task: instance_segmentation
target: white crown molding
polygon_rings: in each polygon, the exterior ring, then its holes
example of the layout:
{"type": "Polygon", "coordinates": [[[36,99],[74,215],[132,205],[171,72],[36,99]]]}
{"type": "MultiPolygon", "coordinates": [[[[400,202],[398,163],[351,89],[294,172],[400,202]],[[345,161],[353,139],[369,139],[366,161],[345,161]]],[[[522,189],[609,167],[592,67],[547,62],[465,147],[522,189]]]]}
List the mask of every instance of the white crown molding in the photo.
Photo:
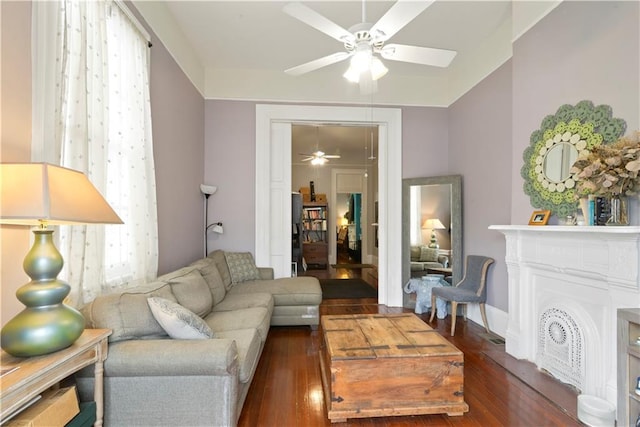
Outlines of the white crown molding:
{"type": "Polygon", "coordinates": [[[539,1],[517,0],[512,2],[512,21],[513,25],[512,36],[512,42],[517,40],[534,26],[543,18],[558,6],[564,0],[549,0],[539,1]]]}
{"type": "Polygon", "coordinates": [[[361,95],[358,85],[350,83],[334,71],[311,73],[296,77],[289,76],[282,72],[271,70],[225,69],[208,69],[206,75],[205,99],[253,99],[313,103],[365,104],[389,105],[448,106],[447,81],[446,71],[440,73],[435,77],[394,75],[390,73],[378,82],[378,91],[372,95],[361,95]]]}
{"type": "Polygon", "coordinates": [[[484,41],[481,45],[477,47],[473,55],[464,57],[459,61],[455,62],[449,69],[449,95],[447,107],[449,106],[511,58],[513,53],[511,39],[511,35],[512,29],[511,20],[507,20],[496,30],[492,36],[484,41]]]}
{"type": "Polygon", "coordinates": [[[205,90],[205,70],[197,54],[168,9],[166,3],[161,1],[155,1],[133,0],[134,5],[143,17],[146,22],[176,62],[198,91],[204,96],[205,90]]]}

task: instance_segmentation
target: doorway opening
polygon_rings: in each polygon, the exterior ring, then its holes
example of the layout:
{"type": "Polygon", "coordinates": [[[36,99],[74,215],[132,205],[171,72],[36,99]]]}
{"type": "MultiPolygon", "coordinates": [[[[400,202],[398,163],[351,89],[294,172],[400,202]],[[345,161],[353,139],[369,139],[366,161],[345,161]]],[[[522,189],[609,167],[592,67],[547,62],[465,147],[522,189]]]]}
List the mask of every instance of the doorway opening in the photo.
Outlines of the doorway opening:
{"type": "MultiPolygon", "coordinates": [[[[291,191],[292,187],[291,169],[286,166],[291,165],[291,129],[293,123],[348,123],[358,125],[375,123],[379,129],[379,174],[375,179],[378,183],[379,218],[378,223],[378,258],[375,262],[379,281],[378,294],[378,303],[394,307],[402,307],[402,267],[400,255],[402,251],[401,237],[402,167],[402,111],[397,108],[291,105],[268,105],[258,104],[256,108],[256,134],[255,253],[256,263],[273,266],[275,277],[286,277],[291,275],[291,191]]],[[[327,233],[334,238],[336,233],[327,233]]]]}

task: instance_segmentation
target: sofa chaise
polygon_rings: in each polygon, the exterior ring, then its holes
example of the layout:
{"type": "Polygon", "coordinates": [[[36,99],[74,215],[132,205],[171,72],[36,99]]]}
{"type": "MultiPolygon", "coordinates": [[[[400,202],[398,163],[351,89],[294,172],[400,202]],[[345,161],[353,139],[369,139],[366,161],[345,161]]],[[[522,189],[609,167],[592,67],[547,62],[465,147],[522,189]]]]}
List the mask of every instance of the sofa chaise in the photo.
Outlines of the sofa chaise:
{"type": "MultiPolygon", "coordinates": [[[[319,306],[323,298],[318,280],[314,277],[274,278],[272,268],[256,268],[251,254],[214,251],[207,257],[196,261],[189,266],[159,277],[152,283],[127,289],[123,292],[101,296],[82,308],[88,328],[108,328],[114,330],[109,339],[108,357],[104,365],[105,426],[232,426],[236,425],[271,325],[308,325],[315,329],[319,323],[319,306]],[[210,334],[204,339],[173,339],[175,325],[190,332],[210,334]],[[188,312],[188,322],[173,321],[176,307],[179,316],[188,312]],[[157,302],[162,302],[167,309],[159,315],[157,302]],[[169,312],[169,322],[163,316],[169,312]]],[[[78,373],[76,380],[81,398],[90,400],[93,393],[93,365],[78,373]]]]}

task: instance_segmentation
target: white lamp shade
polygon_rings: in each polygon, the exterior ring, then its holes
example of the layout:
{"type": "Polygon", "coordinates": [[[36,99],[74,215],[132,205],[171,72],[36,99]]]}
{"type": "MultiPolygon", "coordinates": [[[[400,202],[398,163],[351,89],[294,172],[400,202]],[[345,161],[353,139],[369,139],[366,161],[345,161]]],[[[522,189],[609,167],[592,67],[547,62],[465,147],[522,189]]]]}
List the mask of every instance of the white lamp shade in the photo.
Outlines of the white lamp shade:
{"type": "Polygon", "coordinates": [[[439,219],[435,218],[435,219],[426,219],[422,226],[423,229],[429,229],[433,230],[438,229],[445,229],[445,227],[439,219]]]}
{"type": "Polygon", "coordinates": [[[43,223],[58,224],[79,224],[86,223],[119,224],[123,222],[84,174],[78,171],[45,163],[1,163],[0,168],[0,224],[39,225],[43,223]]]}
{"type": "Polygon", "coordinates": [[[210,195],[214,194],[217,190],[217,186],[209,185],[205,184],[201,184],[200,187],[201,192],[205,195],[210,195]]]}

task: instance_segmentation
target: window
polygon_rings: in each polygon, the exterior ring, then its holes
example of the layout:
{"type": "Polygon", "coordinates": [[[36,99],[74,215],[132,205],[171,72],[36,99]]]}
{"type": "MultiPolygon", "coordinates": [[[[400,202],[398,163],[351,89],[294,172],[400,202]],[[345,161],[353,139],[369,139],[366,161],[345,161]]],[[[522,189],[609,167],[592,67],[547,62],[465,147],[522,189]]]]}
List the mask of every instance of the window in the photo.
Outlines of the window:
{"type": "Polygon", "coordinates": [[[34,146],[32,157],[34,161],[47,161],[84,172],[124,221],[125,225],[60,226],[58,246],[65,260],[65,269],[59,276],[71,285],[72,303],[81,304],[132,281],[144,281],[155,277],[157,270],[157,222],[149,89],[149,54],[148,37],[141,32],[141,27],[121,3],[110,1],[93,2],[64,0],[57,2],[33,2],[34,75],[34,146]]]}

